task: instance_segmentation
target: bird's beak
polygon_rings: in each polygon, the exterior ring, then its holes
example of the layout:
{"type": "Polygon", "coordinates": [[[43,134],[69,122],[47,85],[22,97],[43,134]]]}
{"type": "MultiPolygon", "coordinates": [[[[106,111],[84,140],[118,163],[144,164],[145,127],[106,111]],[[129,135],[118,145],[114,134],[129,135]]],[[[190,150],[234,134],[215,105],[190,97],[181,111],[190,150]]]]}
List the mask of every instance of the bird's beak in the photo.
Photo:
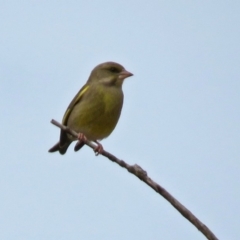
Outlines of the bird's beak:
{"type": "Polygon", "coordinates": [[[134,76],[133,75],[133,74],[129,72],[124,69],[124,70],[121,71],[119,75],[119,78],[123,80],[124,79],[128,77],[134,76]]]}

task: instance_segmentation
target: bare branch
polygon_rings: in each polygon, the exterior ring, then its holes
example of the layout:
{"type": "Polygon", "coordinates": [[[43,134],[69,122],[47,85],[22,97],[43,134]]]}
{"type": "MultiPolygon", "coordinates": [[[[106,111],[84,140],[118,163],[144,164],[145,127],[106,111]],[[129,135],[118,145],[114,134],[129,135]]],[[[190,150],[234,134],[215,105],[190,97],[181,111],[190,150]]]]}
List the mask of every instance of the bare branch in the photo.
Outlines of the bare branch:
{"type": "MultiPolygon", "coordinates": [[[[204,224],[185,207],[176,199],[168,192],[165,189],[148,177],[147,172],[137,165],[130,165],[125,162],[124,161],[119,159],[110,153],[104,150],[103,149],[102,155],[106,157],[113,162],[117,163],[117,164],[126,169],[148,185],[163,197],[189,221],[200,231],[204,234],[207,239],[212,240],[218,240],[218,239],[205,224],[204,224]]],[[[54,120],[51,120],[51,123],[75,137],[77,137],[78,133],[61,124],[54,120]]],[[[84,143],[94,150],[97,146],[91,142],[87,140],[84,143]]]]}

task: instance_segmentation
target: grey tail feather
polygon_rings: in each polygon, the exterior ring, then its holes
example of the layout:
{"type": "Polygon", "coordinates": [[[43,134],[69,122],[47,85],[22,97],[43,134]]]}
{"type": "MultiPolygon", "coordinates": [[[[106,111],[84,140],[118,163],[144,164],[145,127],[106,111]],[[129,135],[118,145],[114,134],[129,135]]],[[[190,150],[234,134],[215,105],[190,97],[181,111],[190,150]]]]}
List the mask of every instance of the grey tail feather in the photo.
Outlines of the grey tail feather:
{"type": "Polygon", "coordinates": [[[64,154],[65,154],[71,142],[67,143],[66,143],[62,146],[60,146],[59,141],[58,143],[53,146],[53,147],[48,150],[48,152],[54,152],[59,151],[59,153],[63,155],[64,154]]]}
{"type": "Polygon", "coordinates": [[[85,144],[84,142],[80,141],[78,141],[75,146],[74,149],[74,151],[77,151],[81,149],[85,144]]]}

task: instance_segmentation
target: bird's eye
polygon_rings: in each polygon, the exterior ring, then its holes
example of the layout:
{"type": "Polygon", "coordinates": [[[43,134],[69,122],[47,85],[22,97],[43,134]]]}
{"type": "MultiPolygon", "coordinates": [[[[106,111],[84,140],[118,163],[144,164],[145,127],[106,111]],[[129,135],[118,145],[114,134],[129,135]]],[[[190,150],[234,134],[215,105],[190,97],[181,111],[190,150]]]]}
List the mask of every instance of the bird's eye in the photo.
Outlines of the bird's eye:
{"type": "Polygon", "coordinates": [[[110,71],[116,73],[118,72],[118,69],[114,67],[112,67],[111,66],[110,71]]]}

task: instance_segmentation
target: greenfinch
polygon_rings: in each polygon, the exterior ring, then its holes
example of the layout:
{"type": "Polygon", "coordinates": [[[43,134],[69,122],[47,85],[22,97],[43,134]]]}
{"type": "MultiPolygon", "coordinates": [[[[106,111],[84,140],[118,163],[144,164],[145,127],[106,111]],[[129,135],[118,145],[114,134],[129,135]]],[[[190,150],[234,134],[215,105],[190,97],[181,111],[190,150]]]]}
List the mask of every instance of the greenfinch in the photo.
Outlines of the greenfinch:
{"type": "Polygon", "coordinates": [[[77,151],[84,145],[83,139],[88,139],[89,141],[93,141],[97,143],[96,152],[100,154],[103,149],[102,146],[98,141],[107,137],[112,133],[119,119],[121,113],[124,97],[122,89],[122,85],[125,78],[132,76],[134,75],[126,70],[123,66],[114,62],[106,62],[96,66],[92,71],[85,85],[78,92],[69,105],[63,117],[62,124],[79,133],[79,137],[77,139],[66,133],[65,131],[61,130],[59,142],[52,147],[48,152],[54,152],[59,151],[60,154],[65,154],[69,146],[73,141],[78,140],[74,150],[77,151]]]}

